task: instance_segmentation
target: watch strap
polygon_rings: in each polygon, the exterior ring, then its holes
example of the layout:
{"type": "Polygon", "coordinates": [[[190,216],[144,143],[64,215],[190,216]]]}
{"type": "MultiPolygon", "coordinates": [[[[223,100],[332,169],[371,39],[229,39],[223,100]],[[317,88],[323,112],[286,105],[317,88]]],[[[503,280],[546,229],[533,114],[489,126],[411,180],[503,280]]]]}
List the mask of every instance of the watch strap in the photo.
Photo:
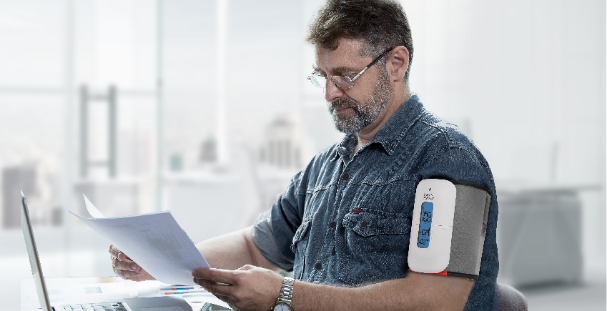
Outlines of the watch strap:
{"type": "Polygon", "coordinates": [[[292,301],[292,295],[293,291],[294,279],[290,277],[285,277],[282,284],[281,290],[275,305],[277,305],[281,303],[286,304],[293,310],[292,301]]]}

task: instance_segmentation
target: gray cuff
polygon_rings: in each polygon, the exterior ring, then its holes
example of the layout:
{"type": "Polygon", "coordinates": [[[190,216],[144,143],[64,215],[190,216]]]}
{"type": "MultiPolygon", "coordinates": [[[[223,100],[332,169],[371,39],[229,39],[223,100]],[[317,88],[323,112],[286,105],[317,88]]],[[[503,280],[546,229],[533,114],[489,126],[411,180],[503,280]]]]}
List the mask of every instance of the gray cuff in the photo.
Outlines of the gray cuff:
{"type": "Polygon", "coordinates": [[[272,231],[271,210],[268,210],[261,214],[260,214],[256,220],[252,230],[252,237],[254,242],[265,258],[271,263],[281,269],[288,271],[292,271],[293,267],[293,262],[284,257],[281,252],[272,231]]]}
{"type": "Polygon", "coordinates": [[[470,276],[474,279],[479,276],[483,249],[485,240],[489,209],[491,201],[491,194],[489,190],[474,184],[455,181],[452,181],[456,189],[456,205],[453,223],[450,258],[449,264],[446,270],[449,272],[462,274],[464,276],[470,276]]]}

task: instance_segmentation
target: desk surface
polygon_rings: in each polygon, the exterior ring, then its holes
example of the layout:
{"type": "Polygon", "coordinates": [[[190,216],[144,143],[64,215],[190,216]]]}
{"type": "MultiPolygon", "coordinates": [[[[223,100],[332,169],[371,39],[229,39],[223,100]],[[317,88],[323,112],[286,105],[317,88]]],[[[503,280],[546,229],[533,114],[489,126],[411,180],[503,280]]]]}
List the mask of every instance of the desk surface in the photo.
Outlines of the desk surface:
{"type": "MultiPolygon", "coordinates": [[[[118,277],[94,277],[92,278],[46,278],[46,284],[52,305],[57,305],[73,303],[88,303],[118,300],[124,298],[149,297],[158,297],[169,295],[183,298],[192,308],[192,310],[197,311],[207,302],[221,305],[224,303],[198,286],[180,286],[170,285],[155,281],[136,282],[124,280],[118,277]]],[[[21,279],[21,310],[40,310],[40,307],[33,279],[21,279]]]]}

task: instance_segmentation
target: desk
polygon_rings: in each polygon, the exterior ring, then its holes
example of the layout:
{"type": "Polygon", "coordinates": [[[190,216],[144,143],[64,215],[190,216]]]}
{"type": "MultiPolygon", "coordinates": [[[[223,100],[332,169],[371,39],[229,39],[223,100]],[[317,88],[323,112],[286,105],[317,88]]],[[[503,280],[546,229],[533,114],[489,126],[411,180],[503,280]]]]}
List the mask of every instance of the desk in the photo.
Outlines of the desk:
{"type": "MultiPolygon", "coordinates": [[[[193,311],[199,311],[206,302],[222,305],[224,303],[200,287],[188,286],[189,290],[171,290],[174,286],[155,281],[136,282],[124,280],[118,277],[95,277],[93,278],[46,278],[46,285],[52,304],[89,303],[117,300],[124,298],[151,297],[160,297],[166,295],[172,295],[178,297],[183,297],[186,302],[191,306],[193,311]]],[[[39,311],[40,306],[33,279],[21,279],[21,310],[34,310],[39,311]]]]}

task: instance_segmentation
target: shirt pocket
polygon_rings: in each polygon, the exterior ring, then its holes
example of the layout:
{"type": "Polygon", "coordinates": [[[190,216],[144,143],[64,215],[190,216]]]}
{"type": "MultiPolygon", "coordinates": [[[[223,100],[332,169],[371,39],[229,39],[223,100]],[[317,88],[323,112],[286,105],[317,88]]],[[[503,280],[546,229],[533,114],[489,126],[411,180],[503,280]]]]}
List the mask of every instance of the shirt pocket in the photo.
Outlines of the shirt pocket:
{"type": "Polygon", "coordinates": [[[349,284],[359,284],[397,278],[406,277],[407,265],[407,256],[410,236],[411,218],[402,213],[394,213],[365,208],[361,208],[361,213],[349,213],[344,216],[343,225],[345,232],[345,238],[337,246],[337,255],[339,260],[338,277],[342,282],[349,284]]]}
{"type": "Polygon", "coordinates": [[[293,238],[291,248],[295,255],[293,270],[293,274],[296,279],[300,279],[302,278],[305,265],[305,259],[308,245],[309,237],[309,233],[311,225],[311,219],[310,219],[303,222],[299,227],[295,233],[293,238]]]}

